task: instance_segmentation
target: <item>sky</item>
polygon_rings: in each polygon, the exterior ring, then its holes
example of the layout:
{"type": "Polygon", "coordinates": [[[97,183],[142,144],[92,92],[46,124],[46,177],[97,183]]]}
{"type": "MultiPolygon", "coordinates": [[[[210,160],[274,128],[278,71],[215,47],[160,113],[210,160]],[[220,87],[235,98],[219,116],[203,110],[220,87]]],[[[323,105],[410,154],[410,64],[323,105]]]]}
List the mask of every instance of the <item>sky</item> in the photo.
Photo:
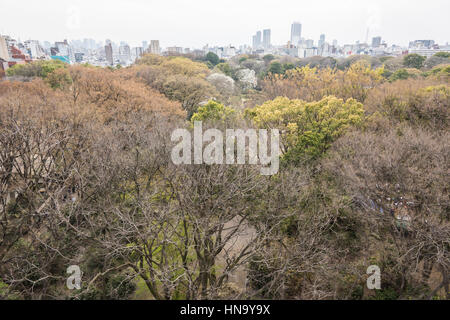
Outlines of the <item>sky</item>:
{"type": "Polygon", "coordinates": [[[190,0],[19,0],[0,0],[0,33],[24,40],[30,39],[55,41],[91,38],[102,41],[110,39],[116,42],[124,41],[133,46],[140,46],[143,40],[160,40],[162,47],[173,46],[200,48],[206,45],[234,45],[251,44],[252,35],[257,31],[268,28],[272,30],[272,44],[279,45],[285,44],[290,38],[290,30],[292,22],[297,21],[302,22],[302,37],[318,41],[320,34],[326,34],[326,41],[338,40],[339,45],[359,41],[364,42],[369,28],[369,40],[375,36],[380,36],[389,44],[407,45],[411,40],[422,39],[432,39],[442,44],[450,41],[450,0],[265,0],[190,0]]]}

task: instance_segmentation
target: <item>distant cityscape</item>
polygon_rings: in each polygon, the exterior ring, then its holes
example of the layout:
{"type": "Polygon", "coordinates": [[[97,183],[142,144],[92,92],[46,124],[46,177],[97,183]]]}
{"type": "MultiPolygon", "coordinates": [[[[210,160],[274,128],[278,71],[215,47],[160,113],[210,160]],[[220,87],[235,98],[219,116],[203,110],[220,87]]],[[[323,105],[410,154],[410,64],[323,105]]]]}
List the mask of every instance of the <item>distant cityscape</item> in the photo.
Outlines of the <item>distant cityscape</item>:
{"type": "Polygon", "coordinates": [[[407,48],[394,44],[387,44],[380,35],[369,39],[369,29],[364,42],[358,41],[352,44],[341,44],[335,39],[330,41],[324,33],[317,41],[303,36],[301,22],[294,22],[291,26],[290,40],[282,45],[273,45],[271,39],[271,29],[259,30],[251,37],[251,45],[246,44],[238,47],[232,45],[211,47],[207,44],[202,48],[186,48],[175,46],[161,48],[159,40],[142,41],[142,46],[132,47],[125,41],[117,43],[107,39],[103,42],[92,39],[74,40],[64,40],[53,43],[47,41],[31,40],[21,41],[6,35],[0,35],[0,72],[16,64],[21,64],[36,60],[60,60],[69,64],[89,64],[103,67],[120,65],[127,66],[132,64],[141,56],[146,53],[162,55],[177,55],[188,54],[198,57],[204,56],[210,52],[214,53],[221,59],[229,59],[237,55],[250,54],[263,56],[268,54],[306,58],[316,56],[340,58],[355,55],[386,56],[399,56],[411,53],[415,53],[429,58],[438,52],[450,52],[450,43],[440,44],[431,39],[425,40],[412,40],[407,48]]]}

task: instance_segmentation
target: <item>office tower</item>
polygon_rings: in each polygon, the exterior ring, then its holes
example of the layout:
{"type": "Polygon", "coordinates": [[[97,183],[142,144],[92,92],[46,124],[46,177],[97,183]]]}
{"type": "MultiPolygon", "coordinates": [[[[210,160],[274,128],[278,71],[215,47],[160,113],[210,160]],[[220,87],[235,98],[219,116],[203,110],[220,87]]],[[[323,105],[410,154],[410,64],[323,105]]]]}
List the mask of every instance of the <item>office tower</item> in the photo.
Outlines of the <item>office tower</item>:
{"type": "Polygon", "coordinates": [[[120,60],[124,62],[129,61],[131,58],[131,51],[129,45],[126,44],[121,46],[120,45],[119,50],[120,60]]]}
{"type": "Polygon", "coordinates": [[[372,38],[372,47],[376,48],[379,47],[380,47],[381,43],[381,37],[376,37],[372,38]]]}
{"type": "Polygon", "coordinates": [[[134,47],[132,51],[132,55],[137,58],[143,55],[144,51],[144,48],[142,47],[134,47]]]}
{"type": "Polygon", "coordinates": [[[6,61],[9,61],[9,57],[8,48],[6,41],[6,39],[4,37],[0,36],[0,58],[6,61]]]}
{"type": "Polygon", "coordinates": [[[338,43],[338,41],[337,40],[333,40],[333,47],[337,47],[338,43]]]}
{"type": "Polygon", "coordinates": [[[159,40],[151,40],[150,46],[149,49],[149,53],[156,54],[160,54],[160,47],[159,40]]]}
{"type": "Polygon", "coordinates": [[[306,47],[309,48],[313,48],[314,46],[314,40],[310,39],[306,40],[306,47]]]}
{"type": "Polygon", "coordinates": [[[252,38],[252,47],[253,49],[257,49],[258,46],[257,37],[255,34],[252,38]]]}
{"type": "Polygon", "coordinates": [[[172,46],[174,47],[169,47],[167,48],[167,52],[170,54],[183,54],[183,49],[182,47],[172,46]]]}
{"type": "Polygon", "coordinates": [[[325,42],[325,34],[321,34],[323,35],[320,35],[320,39],[318,45],[319,48],[323,46],[325,42]]]}
{"type": "Polygon", "coordinates": [[[260,47],[262,44],[262,35],[261,31],[259,31],[256,33],[257,43],[257,47],[260,47]]]}
{"type": "Polygon", "coordinates": [[[263,45],[265,49],[270,48],[271,44],[271,31],[270,29],[267,29],[263,30],[263,45]]]}
{"type": "Polygon", "coordinates": [[[142,44],[143,49],[146,50],[147,50],[148,46],[148,42],[147,41],[143,41],[142,44]]]}
{"type": "Polygon", "coordinates": [[[301,38],[302,27],[301,23],[297,22],[294,22],[291,26],[291,44],[295,46],[299,45],[301,38]]]}
{"type": "Polygon", "coordinates": [[[113,65],[113,51],[111,42],[109,42],[105,47],[106,61],[107,61],[109,65],[113,65]]]}

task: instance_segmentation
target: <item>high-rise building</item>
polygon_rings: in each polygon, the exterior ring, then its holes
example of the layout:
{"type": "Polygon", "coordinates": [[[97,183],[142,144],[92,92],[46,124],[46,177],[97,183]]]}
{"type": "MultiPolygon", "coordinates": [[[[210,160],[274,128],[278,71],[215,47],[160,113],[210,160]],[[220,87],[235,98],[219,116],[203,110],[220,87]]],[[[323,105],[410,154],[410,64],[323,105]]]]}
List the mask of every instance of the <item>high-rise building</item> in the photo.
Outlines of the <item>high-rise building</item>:
{"type": "Polygon", "coordinates": [[[32,60],[33,59],[40,59],[45,58],[45,53],[39,42],[36,40],[28,40],[24,42],[24,44],[26,49],[32,60]]]}
{"type": "Polygon", "coordinates": [[[377,48],[380,47],[381,43],[381,39],[383,38],[380,37],[376,37],[372,38],[372,46],[373,48],[377,48]]]}
{"type": "Polygon", "coordinates": [[[149,53],[156,54],[160,54],[160,47],[159,40],[151,40],[150,46],[149,49],[149,53]]]}
{"type": "Polygon", "coordinates": [[[111,42],[110,42],[105,46],[105,50],[106,60],[107,61],[109,65],[113,65],[114,61],[113,60],[113,51],[111,42]]]}
{"type": "Polygon", "coordinates": [[[307,41],[306,39],[305,45],[306,43],[306,48],[313,48],[314,46],[314,40],[310,39],[308,39],[307,41]]]}
{"type": "Polygon", "coordinates": [[[321,34],[320,37],[318,44],[318,46],[319,48],[323,46],[325,43],[325,34],[321,34]]]}
{"type": "Polygon", "coordinates": [[[125,63],[131,60],[131,50],[128,44],[126,44],[119,47],[119,53],[120,59],[122,63],[125,63]]]}
{"type": "Polygon", "coordinates": [[[5,38],[0,35],[0,58],[6,61],[8,61],[9,60],[9,56],[7,43],[5,38]]]}
{"type": "Polygon", "coordinates": [[[132,55],[136,58],[138,58],[143,55],[144,51],[144,48],[142,47],[134,47],[132,50],[132,55]]]}
{"type": "Polygon", "coordinates": [[[301,23],[297,22],[294,22],[291,26],[291,44],[295,46],[299,45],[299,44],[301,40],[302,27],[301,23]]]}
{"type": "Polygon", "coordinates": [[[260,47],[262,44],[262,35],[261,31],[258,31],[256,34],[257,47],[260,47]]]}
{"type": "Polygon", "coordinates": [[[146,50],[148,49],[148,41],[143,41],[142,44],[143,49],[146,50]]]}
{"type": "Polygon", "coordinates": [[[257,37],[255,34],[253,37],[252,35],[252,47],[253,49],[257,49],[258,46],[257,37]]]}
{"type": "Polygon", "coordinates": [[[271,31],[270,29],[267,29],[263,30],[263,45],[265,49],[270,48],[271,44],[271,31]]]}
{"type": "Polygon", "coordinates": [[[168,54],[183,54],[183,48],[181,47],[174,46],[172,47],[168,47],[167,50],[168,54]]]}

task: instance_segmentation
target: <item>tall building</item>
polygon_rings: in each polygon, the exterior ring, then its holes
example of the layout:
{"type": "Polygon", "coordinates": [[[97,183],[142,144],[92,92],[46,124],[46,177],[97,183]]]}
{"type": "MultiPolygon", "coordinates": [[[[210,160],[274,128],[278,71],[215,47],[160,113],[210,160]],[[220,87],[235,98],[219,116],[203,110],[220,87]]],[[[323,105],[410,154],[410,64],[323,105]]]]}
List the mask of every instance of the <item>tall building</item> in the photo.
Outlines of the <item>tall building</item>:
{"type": "Polygon", "coordinates": [[[257,49],[258,46],[257,37],[255,34],[253,37],[252,35],[252,47],[253,49],[257,49]]]}
{"type": "Polygon", "coordinates": [[[105,46],[105,50],[106,60],[107,61],[109,65],[113,65],[114,61],[113,60],[113,51],[111,42],[110,42],[105,46]]]}
{"type": "Polygon", "coordinates": [[[168,54],[183,54],[183,48],[181,47],[174,46],[172,47],[168,47],[167,50],[168,54]]]}
{"type": "Polygon", "coordinates": [[[143,55],[144,51],[144,48],[142,47],[134,47],[132,50],[132,55],[137,58],[138,58],[143,55]]]}
{"type": "Polygon", "coordinates": [[[265,49],[270,48],[271,44],[271,31],[270,29],[267,29],[263,30],[263,45],[265,49]]]}
{"type": "Polygon", "coordinates": [[[156,54],[160,54],[160,45],[159,40],[151,40],[150,46],[149,49],[149,53],[156,54]]]}
{"type": "Polygon", "coordinates": [[[142,44],[143,49],[146,50],[148,49],[148,42],[147,41],[143,41],[142,44]]]}
{"type": "Polygon", "coordinates": [[[291,26],[291,44],[295,46],[299,45],[299,44],[301,40],[302,27],[301,23],[297,22],[294,22],[291,26]]]}
{"type": "Polygon", "coordinates": [[[33,59],[41,59],[45,58],[45,53],[39,42],[36,40],[28,40],[24,42],[24,44],[26,49],[32,60],[33,59]]]}
{"type": "Polygon", "coordinates": [[[128,44],[126,44],[119,47],[119,53],[120,59],[122,63],[125,63],[131,60],[131,50],[128,44]]]}
{"type": "Polygon", "coordinates": [[[260,47],[262,44],[262,35],[261,31],[259,31],[256,33],[256,37],[257,47],[260,47]]]}
{"type": "Polygon", "coordinates": [[[319,48],[323,46],[325,43],[325,34],[321,34],[320,37],[318,44],[318,46],[319,48]]]}
{"type": "Polygon", "coordinates": [[[383,38],[380,37],[376,37],[372,38],[372,46],[373,48],[377,48],[380,47],[381,43],[381,39],[383,38]]]}
{"type": "Polygon", "coordinates": [[[0,58],[4,60],[4,61],[8,61],[9,60],[9,56],[7,43],[5,38],[0,35],[0,58]]]}

